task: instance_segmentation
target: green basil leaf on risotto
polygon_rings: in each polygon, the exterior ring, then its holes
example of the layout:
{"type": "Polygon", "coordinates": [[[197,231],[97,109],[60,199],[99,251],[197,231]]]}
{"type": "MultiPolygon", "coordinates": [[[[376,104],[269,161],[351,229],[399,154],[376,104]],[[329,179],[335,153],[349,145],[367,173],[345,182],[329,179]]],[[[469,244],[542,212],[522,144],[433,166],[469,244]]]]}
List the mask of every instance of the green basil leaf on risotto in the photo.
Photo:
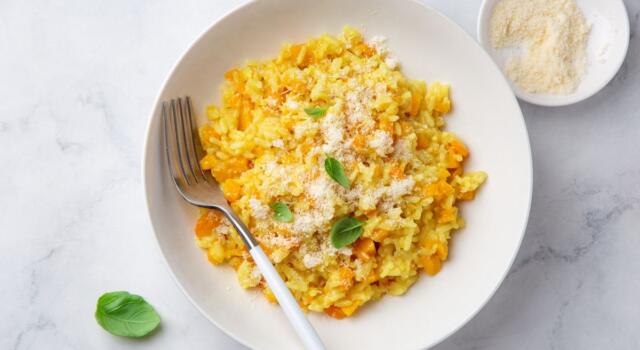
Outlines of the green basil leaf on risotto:
{"type": "Polygon", "coordinates": [[[293,215],[292,213],[286,204],[282,202],[277,202],[270,205],[271,209],[275,212],[273,216],[274,220],[282,222],[289,222],[293,221],[293,215]]]}
{"type": "Polygon", "coordinates": [[[349,180],[345,174],[343,167],[339,161],[327,155],[324,163],[325,169],[328,175],[339,184],[344,188],[348,189],[350,185],[349,180]]]}
{"type": "Polygon", "coordinates": [[[333,226],[331,230],[331,241],[334,247],[338,248],[342,248],[356,241],[360,237],[363,232],[363,223],[355,218],[350,217],[346,217],[337,221],[333,226]]]}
{"type": "Polygon", "coordinates": [[[304,110],[307,114],[308,115],[314,119],[316,119],[325,116],[328,109],[327,107],[314,107],[310,108],[305,108],[304,110]]]}
{"type": "Polygon", "coordinates": [[[98,300],[95,315],[96,320],[101,327],[113,335],[136,338],[145,336],[154,330],[160,324],[160,318],[155,309],[140,296],[129,293],[125,291],[116,291],[103,294],[98,300]]]}

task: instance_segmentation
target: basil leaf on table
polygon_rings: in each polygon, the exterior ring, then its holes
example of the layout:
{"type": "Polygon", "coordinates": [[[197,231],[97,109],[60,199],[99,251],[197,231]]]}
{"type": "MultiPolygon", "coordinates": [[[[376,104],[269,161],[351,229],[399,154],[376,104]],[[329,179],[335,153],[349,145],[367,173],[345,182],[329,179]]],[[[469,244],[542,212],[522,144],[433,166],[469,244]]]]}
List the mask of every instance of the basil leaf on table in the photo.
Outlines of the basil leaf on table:
{"type": "Polygon", "coordinates": [[[346,217],[337,221],[333,226],[330,233],[331,243],[337,248],[341,248],[346,246],[354,242],[362,235],[363,231],[363,223],[355,218],[350,217],[346,217]]]}
{"type": "Polygon", "coordinates": [[[349,188],[349,180],[345,174],[341,163],[337,160],[327,155],[324,162],[324,166],[326,171],[329,176],[343,187],[347,189],[349,188]]]}
{"type": "Polygon", "coordinates": [[[102,328],[114,335],[128,337],[142,337],[148,334],[156,328],[160,322],[160,318],[155,309],[140,296],[129,293],[125,291],[116,291],[103,294],[98,300],[95,314],[95,318],[102,328]]]}
{"type": "Polygon", "coordinates": [[[327,107],[312,107],[310,108],[306,108],[303,110],[307,113],[306,114],[315,119],[325,116],[328,109],[327,107]]]}
{"type": "Polygon", "coordinates": [[[284,222],[289,222],[293,221],[293,215],[292,213],[286,204],[282,202],[277,202],[270,205],[271,208],[274,212],[273,218],[277,221],[284,222]]]}

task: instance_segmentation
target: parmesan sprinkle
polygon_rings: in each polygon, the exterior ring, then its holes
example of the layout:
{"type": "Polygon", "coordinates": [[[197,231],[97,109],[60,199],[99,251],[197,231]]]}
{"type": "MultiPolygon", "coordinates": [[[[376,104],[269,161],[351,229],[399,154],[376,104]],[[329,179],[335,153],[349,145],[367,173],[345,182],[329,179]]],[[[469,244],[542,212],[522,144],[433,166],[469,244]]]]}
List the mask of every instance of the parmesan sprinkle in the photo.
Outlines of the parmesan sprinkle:
{"type": "Polygon", "coordinates": [[[388,51],[388,49],[386,45],[386,37],[378,35],[371,37],[371,39],[366,43],[373,48],[381,55],[385,55],[388,51]]]}
{"type": "Polygon", "coordinates": [[[291,248],[299,243],[301,241],[297,238],[293,237],[288,237],[273,235],[270,235],[262,238],[263,241],[270,246],[275,247],[291,248]]]}
{"type": "Polygon", "coordinates": [[[384,62],[388,67],[390,69],[395,69],[399,66],[399,62],[397,58],[392,56],[387,56],[389,57],[386,57],[384,62]]]}
{"type": "Polygon", "coordinates": [[[369,145],[379,156],[383,157],[387,154],[393,151],[393,140],[388,133],[378,130],[374,133],[372,140],[370,138],[369,145]]]}
{"type": "Polygon", "coordinates": [[[219,235],[223,235],[224,236],[230,234],[232,231],[232,226],[228,223],[229,222],[225,219],[221,221],[220,225],[217,226],[214,230],[215,233],[219,235]]]}
{"type": "Polygon", "coordinates": [[[318,254],[305,254],[303,258],[303,262],[306,268],[312,268],[317,266],[322,263],[322,257],[318,254]]]}
{"type": "Polygon", "coordinates": [[[581,11],[574,0],[501,0],[494,8],[491,19],[490,28],[491,41],[494,48],[513,48],[522,52],[511,56],[507,59],[505,68],[507,76],[525,91],[532,93],[569,94],[576,90],[587,67],[586,45],[590,29],[581,11]]]}
{"type": "Polygon", "coordinates": [[[266,98],[266,100],[267,104],[272,107],[276,106],[278,102],[274,97],[270,96],[266,98]]]}
{"type": "Polygon", "coordinates": [[[365,133],[371,129],[374,124],[370,113],[366,107],[372,102],[372,91],[359,85],[354,79],[350,79],[349,86],[353,89],[346,94],[346,103],[348,118],[350,123],[358,126],[365,133]]]}
{"type": "Polygon", "coordinates": [[[329,113],[323,119],[322,133],[324,137],[325,142],[322,148],[323,152],[330,154],[336,155],[342,151],[342,146],[345,140],[344,135],[344,122],[343,118],[335,114],[329,113]]]}
{"type": "Polygon", "coordinates": [[[269,211],[269,207],[265,205],[260,201],[252,197],[249,201],[249,205],[252,211],[255,218],[258,219],[265,219],[268,217],[269,211]]]}
{"type": "Polygon", "coordinates": [[[388,195],[393,199],[397,199],[404,195],[409,194],[412,190],[415,184],[415,180],[411,177],[405,178],[407,179],[393,181],[390,185],[387,191],[388,195]]]}
{"type": "Polygon", "coordinates": [[[286,103],[287,108],[289,108],[291,110],[295,110],[299,108],[299,104],[296,102],[292,100],[288,100],[286,103]]]}

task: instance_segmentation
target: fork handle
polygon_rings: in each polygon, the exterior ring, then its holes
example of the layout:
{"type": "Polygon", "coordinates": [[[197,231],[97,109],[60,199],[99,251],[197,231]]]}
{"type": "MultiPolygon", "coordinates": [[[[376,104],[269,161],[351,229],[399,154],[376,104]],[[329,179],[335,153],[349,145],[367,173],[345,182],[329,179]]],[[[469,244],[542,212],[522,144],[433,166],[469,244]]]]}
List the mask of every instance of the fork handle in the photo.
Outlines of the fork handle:
{"type": "Polygon", "coordinates": [[[325,348],[321,340],[313,327],[307,319],[297,302],[260,246],[256,245],[250,251],[250,253],[275,296],[291,324],[304,344],[305,348],[313,350],[324,350],[325,348]]]}
{"type": "Polygon", "coordinates": [[[306,348],[312,350],[324,350],[325,347],[314,328],[308,320],[295,299],[267,256],[254,238],[249,230],[246,226],[228,206],[218,206],[214,208],[222,211],[231,222],[247,247],[256,265],[259,269],[280,305],[286,316],[306,348]]]}

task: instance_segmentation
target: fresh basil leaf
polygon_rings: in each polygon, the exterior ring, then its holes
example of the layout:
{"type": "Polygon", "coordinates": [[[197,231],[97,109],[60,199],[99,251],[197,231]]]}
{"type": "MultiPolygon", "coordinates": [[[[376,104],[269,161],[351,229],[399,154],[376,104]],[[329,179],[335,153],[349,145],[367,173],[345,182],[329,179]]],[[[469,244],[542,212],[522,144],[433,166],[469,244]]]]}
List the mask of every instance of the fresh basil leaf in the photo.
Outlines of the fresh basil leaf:
{"type": "Polygon", "coordinates": [[[292,213],[286,204],[282,202],[277,202],[270,205],[271,209],[275,212],[273,216],[274,220],[282,222],[289,222],[293,221],[293,215],[292,213]]]}
{"type": "Polygon", "coordinates": [[[363,232],[363,223],[355,218],[350,217],[346,217],[337,221],[333,226],[330,233],[331,243],[337,248],[341,248],[346,246],[356,241],[360,237],[363,232]]]}
{"type": "Polygon", "coordinates": [[[327,155],[324,164],[326,172],[329,176],[343,187],[347,189],[350,187],[349,180],[345,174],[343,167],[339,161],[327,155]]]}
{"type": "Polygon", "coordinates": [[[304,111],[311,117],[315,119],[325,116],[328,109],[327,107],[314,107],[310,108],[305,108],[304,111]]]}
{"type": "Polygon", "coordinates": [[[95,318],[102,328],[114,335],[128,337],[142,337],[148,334],[156,328],[160,322],[160,317],[151,305],[144,300],[141,296],[131,294],[125,291],[116,291],[103,294],[98,300],[95,314],[95,318]]]}

